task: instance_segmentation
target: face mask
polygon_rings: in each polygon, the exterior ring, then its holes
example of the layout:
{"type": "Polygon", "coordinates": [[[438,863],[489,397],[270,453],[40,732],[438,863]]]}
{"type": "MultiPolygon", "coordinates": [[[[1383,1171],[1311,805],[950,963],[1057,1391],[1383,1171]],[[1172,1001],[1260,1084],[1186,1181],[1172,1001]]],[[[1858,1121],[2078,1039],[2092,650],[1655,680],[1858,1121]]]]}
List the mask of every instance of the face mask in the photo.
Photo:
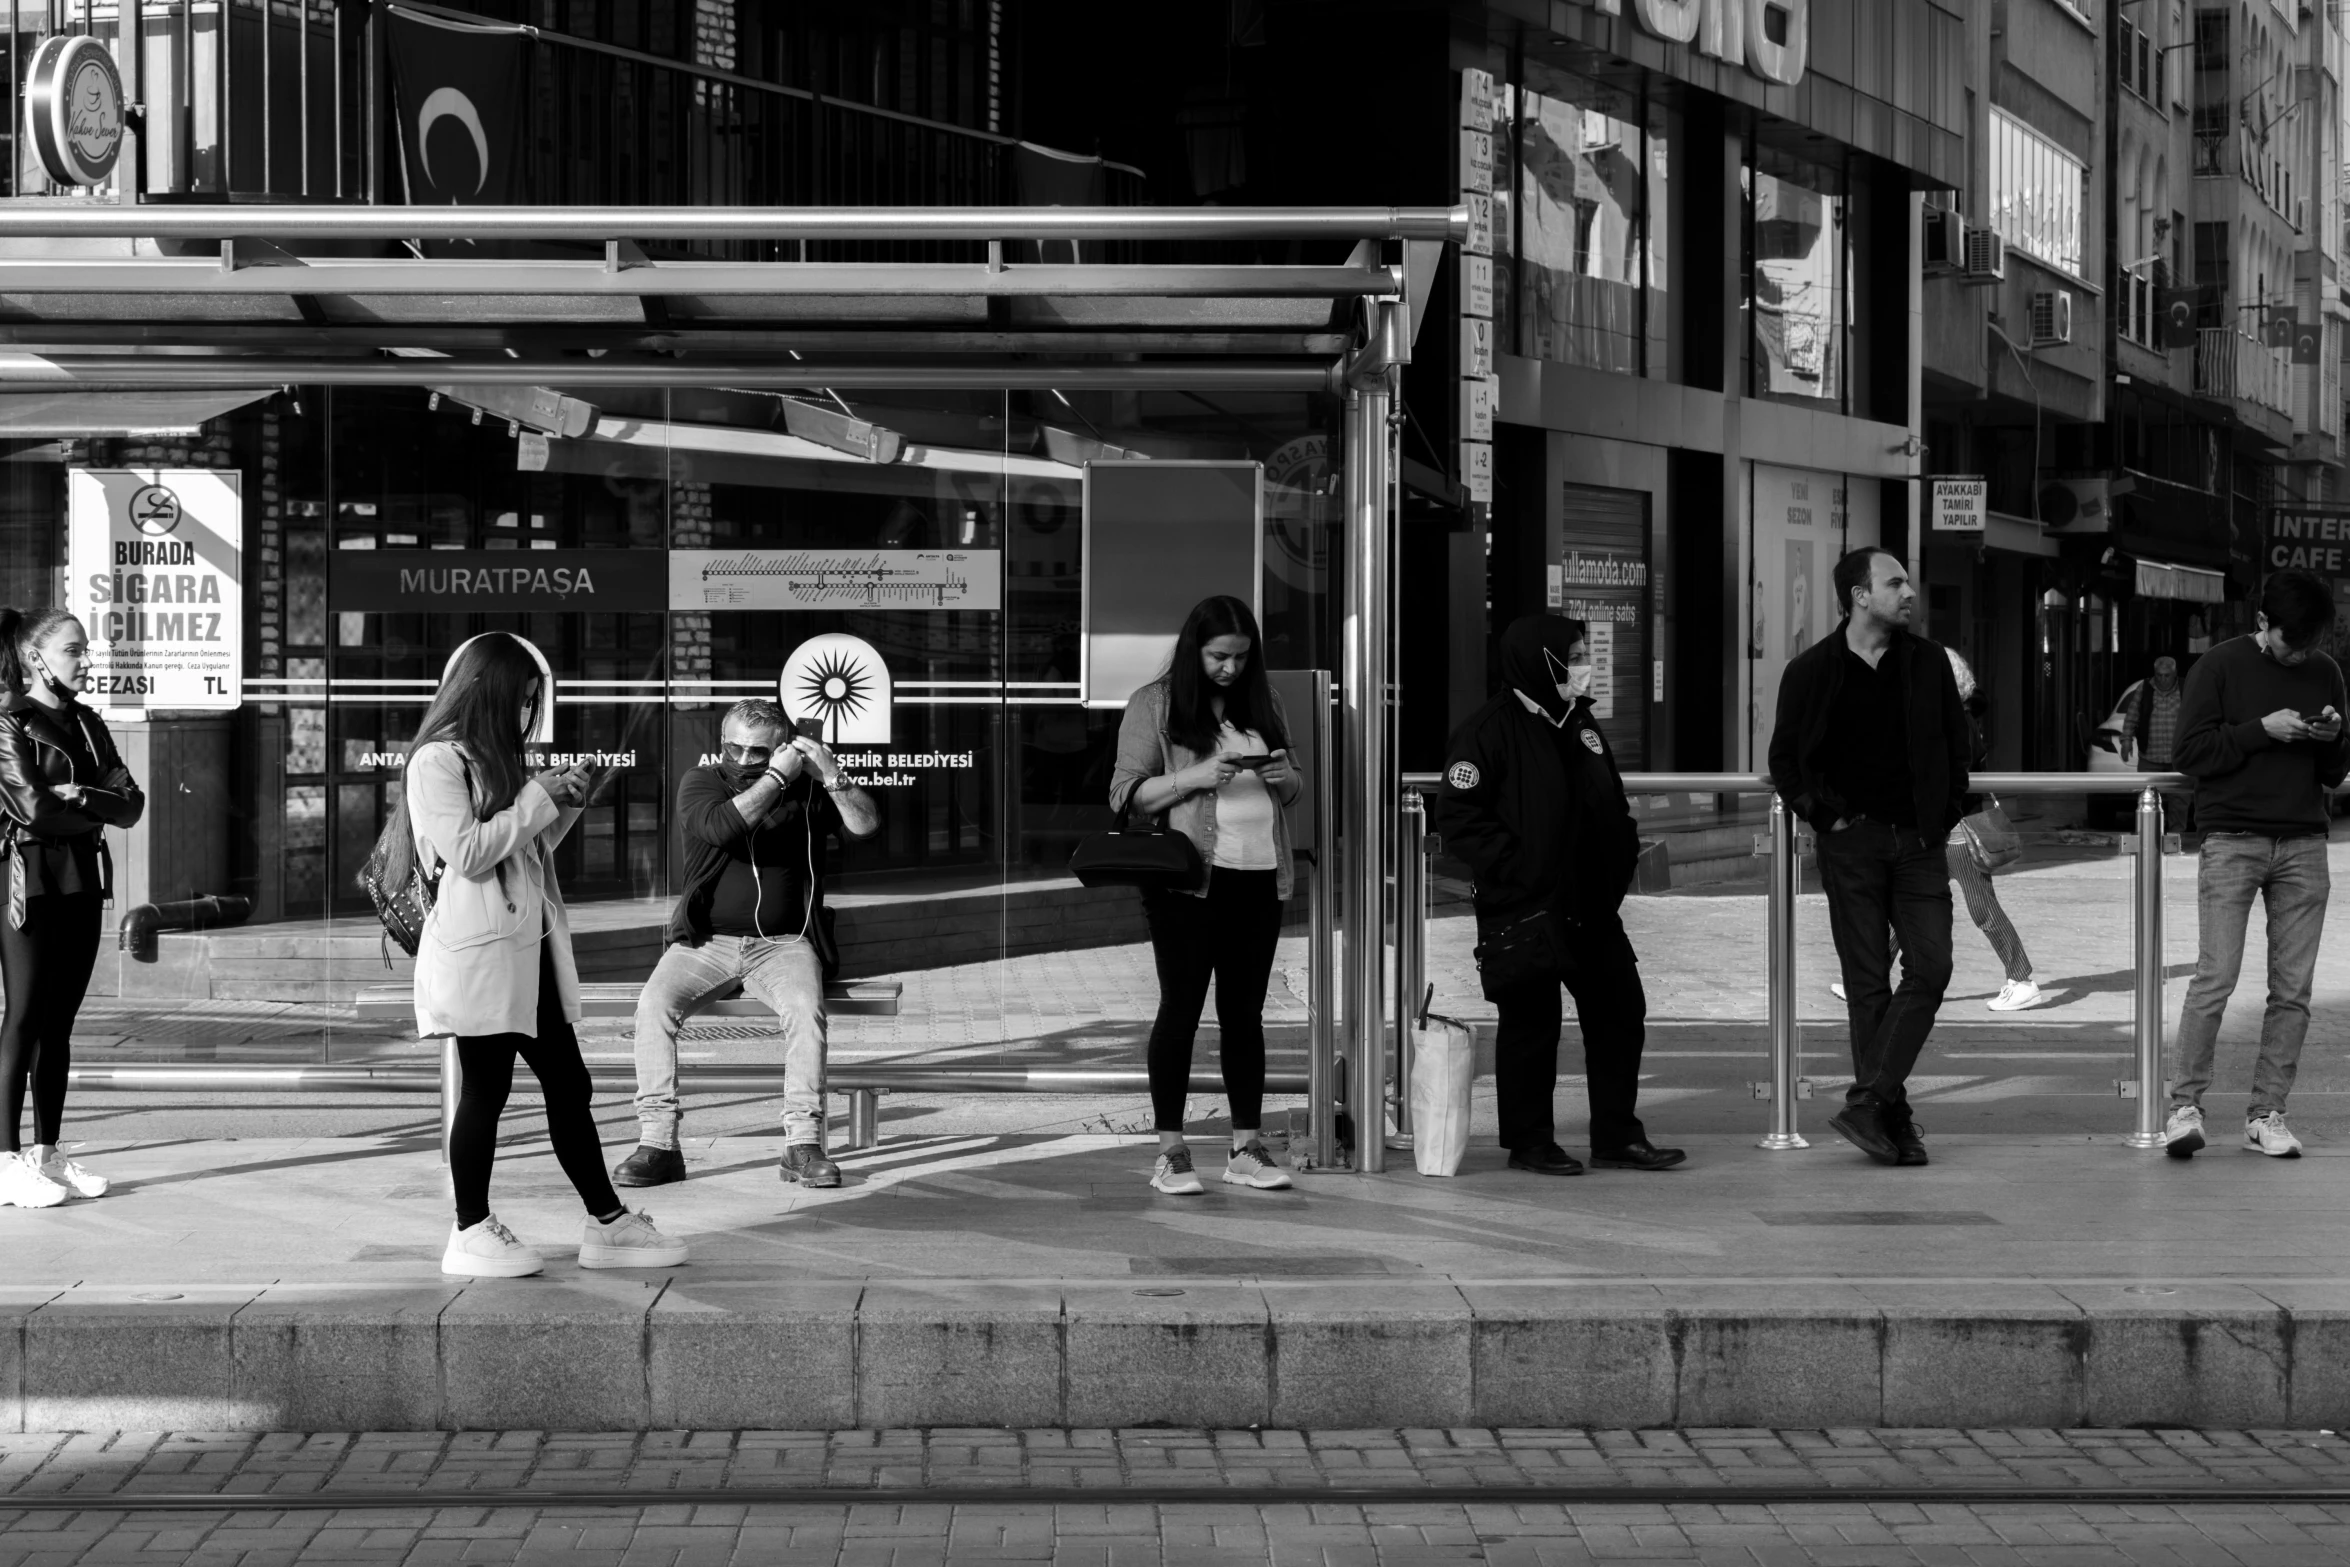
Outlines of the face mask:
{"type": "Polygon", "coordinates": [[[1592,688],[1592,667],[1587,664],[1568,668],[1565,679],[1558,682],[1557,688],[1562,698],[1570,704],[1589,698],[1592,688]]]}

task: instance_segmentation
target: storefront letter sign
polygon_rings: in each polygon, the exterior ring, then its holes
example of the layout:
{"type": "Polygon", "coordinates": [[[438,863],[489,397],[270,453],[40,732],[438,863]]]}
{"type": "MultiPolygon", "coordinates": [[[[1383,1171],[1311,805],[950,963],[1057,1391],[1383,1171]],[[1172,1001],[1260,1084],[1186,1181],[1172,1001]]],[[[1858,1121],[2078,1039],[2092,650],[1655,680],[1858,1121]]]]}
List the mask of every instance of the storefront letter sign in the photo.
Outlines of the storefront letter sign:
{"type": "Polygon", "coordinates": [[[89,701],[102,712],[135,713],[151,709],[232,711],[241,701],[242,650],[241,545],[241,474],[222,470],[79,470],[69,473],[68,604],[86,624],[93,667],[89,701]]]}
{"type": "Polygon", "coordinates": [[[1985,532],[1987,480],[1979,477],[1948,477],[1932,479],[1932,530],[1940,532],[1985,532]]]}
{"type": "MultiPolygon", "coordinates": [[[[1742,65],[1764,81],[1791,87],[1802,80],[1808,61],[1809,0],[1629,0],[1629,8],[1642,30],[1668,43],[1694,44],[1700,53],[1733,65],[1742,65]]],[[[1627,0],[1578,0],[1583,5],[1606,15],[1622,15],[1627,0]]]]}

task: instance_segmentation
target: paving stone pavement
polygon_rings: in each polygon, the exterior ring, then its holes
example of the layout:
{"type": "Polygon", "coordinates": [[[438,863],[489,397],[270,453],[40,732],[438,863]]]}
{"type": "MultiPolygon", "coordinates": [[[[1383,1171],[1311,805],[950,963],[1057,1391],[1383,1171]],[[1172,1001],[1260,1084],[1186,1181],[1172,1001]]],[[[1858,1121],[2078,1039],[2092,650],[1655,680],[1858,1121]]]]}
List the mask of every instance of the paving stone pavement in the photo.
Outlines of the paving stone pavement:
{"type": "Polygon", "coordinates": [[[1173,1567],[1404,1567],[1464,1562],[1546,1567],[1635,1562],[2070,1567],[2098,1564],[2322,1564],[2350,1560],[2350,1503],[2257,1501],[2230,1494],[2242,1485],[2350,1486],[2350,1444],[2332,1432],[2135,1430],[1250,1431],[926,1429],[817,1433],[787,1432],[0,1435],[0,1567],[134,1562],[236,1567],[302,1563],[541,1563],[575,1567],[772,1563],[897,1567],[993,1562],[1173,1567]],[[1855,1496],[1797,1502],[1741,1502],[1742,1486],[1804,1484],[1862,1488],[2018,1485],[2045,1488],[2034,1498],[1959,1502],[1855,1496]],[[471,1506],[272,1507],[290,1493],[369,1493],[392,1501],[430,1491],[544,1492],[471,1506]],[[1512,1486],[1686,1486],[1689,1500],[1639,1503],[1511,1500],[1512,1486]],[[871,1503],[726,1501],[731,1488],[870,1486],[871,1503]],[[130,1493],[251,1495],[249,1507],[132,1511],[106,1503],[130,1493]],[[1002,1502],[893,1501],[893,1488],[1001,1486],[1002,1502]],[[2124,1504],[2067,1500],[2069,1486],[2146,1487],[2149,1500],[2124,1504]],[[1294,1503],[1218,1502],[1225,1486],[1295,1487],[1294,1503]],[[1099,1503],[1022,1501],[1023,1489],[1099,1485],[1099,1503]],[[1392,1490],[1393,1501],[1314,1503],[1314,1487],[1392,1490]],[[1430,1485],[1491,1487],[1492,1502],[1413,1499],[1430,1485]],[[9,1508],[9,1497],[86,1497],[86,1508],[9,1508]]]}

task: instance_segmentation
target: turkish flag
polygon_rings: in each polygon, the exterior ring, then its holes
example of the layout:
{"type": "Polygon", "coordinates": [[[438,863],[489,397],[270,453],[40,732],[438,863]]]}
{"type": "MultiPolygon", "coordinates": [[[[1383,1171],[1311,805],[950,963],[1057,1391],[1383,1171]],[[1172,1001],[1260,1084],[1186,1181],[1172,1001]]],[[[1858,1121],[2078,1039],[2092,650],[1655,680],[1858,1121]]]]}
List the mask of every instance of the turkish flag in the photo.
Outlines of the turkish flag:
{"type": "Polygon", "coordinates": [[[413,205],[507,205],[527,201],[522,114],[526,102],[527,37],[518,30],[495,24],[454,24],[389,7],[380,19],[387,25],[396,122],[407,201],[413,205]]]}
{"type": "Polygon", "coordinates": [[[2274,348],[2291,348],[2299,324],[2290,306],[2271,306],[2267,308],[2262,341],[2265,345],[2274,348]]]}
{"type": "Polygon", "coordinates": [[[2197,309],[2199,301],[2199,289],[2192,287],[2161,290],[2159,295],[2160,317],[2160,342],[2165,349],[2195,346],[2197,340],[2197,309]]]}
{"type": "Polygon", "coordinates": [[[2298,325],[2291,346],[2291,362],[2298,365],[2314,365],[2320,363],[2322,338],[2322,322],[2298,325]]]}

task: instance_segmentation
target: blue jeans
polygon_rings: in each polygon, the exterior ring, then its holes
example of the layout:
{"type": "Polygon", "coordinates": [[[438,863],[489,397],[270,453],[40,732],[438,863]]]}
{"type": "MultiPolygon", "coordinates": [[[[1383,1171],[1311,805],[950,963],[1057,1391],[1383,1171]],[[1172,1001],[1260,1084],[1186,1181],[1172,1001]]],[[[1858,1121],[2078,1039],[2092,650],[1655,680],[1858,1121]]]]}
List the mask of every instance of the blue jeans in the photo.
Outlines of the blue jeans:
{"type": "Polygon", "coordinates": [[[675,1150],[682,1113],[677,1091],[678,1035],[686,1019],[702,1005],[744,992],[767,1004],[777,1015],[786,1076],[782,1104],[786,1144],[822,1143],[826,1023],[821,959],[813,947],[801,938],[773,939],[713,935],[697,947],[667,946],[642,991],[636,1015],[634,1048],[640,1139],[645,1146],[675,1150]]]}
{"type": "Polygon", "coordinates": [[[2327,837],[2315,833],[2285,837],[2229,832],[2207,834],[2201,849],[2198,882],[2198,959],[2183,1007],[2173,1065],[2171,1098],[2174,1106],[2198,1105],[2211,1082],[2218,1031],[2241,970],[2249,912],[2256,895],[2265,903],[2269,954],[2268,991],[2248,1115],[2284,1110],[2308,1028],[2313,977],[2330,890],[2327,837]]]}

